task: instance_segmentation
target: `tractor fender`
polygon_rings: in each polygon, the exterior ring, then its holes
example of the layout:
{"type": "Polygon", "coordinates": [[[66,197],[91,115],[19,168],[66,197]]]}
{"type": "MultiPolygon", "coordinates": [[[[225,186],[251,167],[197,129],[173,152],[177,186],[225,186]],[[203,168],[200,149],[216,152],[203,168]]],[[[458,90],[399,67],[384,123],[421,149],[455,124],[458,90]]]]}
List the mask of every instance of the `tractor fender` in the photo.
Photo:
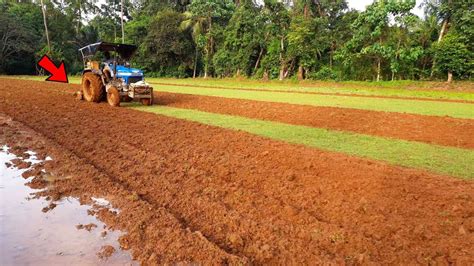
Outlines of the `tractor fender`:
{"type": "Polygon", "coordinates": [[[82,75],[85,75],[85,73],[91,72],[97,75],[101,78],[102,83],[105,87],[106,82],[105,81],[104,76],[101,70],[93,69],[86,69],[82,71],[82,75]]]}

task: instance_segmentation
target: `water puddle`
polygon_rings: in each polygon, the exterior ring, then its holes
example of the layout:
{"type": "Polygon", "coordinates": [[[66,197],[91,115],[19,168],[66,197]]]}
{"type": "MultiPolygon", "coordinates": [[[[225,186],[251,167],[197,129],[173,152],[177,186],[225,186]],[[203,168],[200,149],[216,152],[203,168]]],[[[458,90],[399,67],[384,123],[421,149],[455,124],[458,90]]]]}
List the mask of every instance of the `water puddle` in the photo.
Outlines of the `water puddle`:
{"type": "MultiPolygon", "coordinates": [[[[81,205],[77,199],[69,197],[53,202],[58,206],[44,213],[44,208],[49,206],[50,202],[42,198],[34,198],[34,193],[40,191],[31,188],[26,185],[32,178],[24,179],[21,174],[29,169],[21,170],[13,166],[7,167],[6,163],[16,158],[22,158],[8,152],[8,147],[4,146],[0,148],[0,265],[132,265],[136,265],[129,253],[120,249],[118,238],[124,232],[108,230],[103,222],[99,221],[96,217],[88,214],[91,206],[81,205]],[[115,250],[110,257],[102,258],[97,254],[106,248],[102,254],[115,250]]],[[[22,160],[33,164],[41,162],[36,157],[34,152],[28,152],[30,157],[22,160]]],[[[100,198],[92,198],[95,203],[102,206],[111,207],[107,200],[100,198]]],[[[45,160],[52,160],[48,156],[45,160]]]]}

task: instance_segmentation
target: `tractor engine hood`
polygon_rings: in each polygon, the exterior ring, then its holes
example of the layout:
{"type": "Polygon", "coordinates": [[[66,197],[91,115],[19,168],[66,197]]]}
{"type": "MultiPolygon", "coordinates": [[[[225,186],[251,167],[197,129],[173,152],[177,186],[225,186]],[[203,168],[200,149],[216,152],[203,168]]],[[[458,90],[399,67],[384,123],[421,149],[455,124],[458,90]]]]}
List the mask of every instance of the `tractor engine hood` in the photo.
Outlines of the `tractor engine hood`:
{"type": "MultiPolygon", "coordinates": [[[[139,70],[139,69],[127,67],[125,66],[117,65],[116,68],[117,73],[117,77],[124,76],[143,76],[143,71],[139,70]]],[[[110,68],[113,69],[113,65],[111,63],[110,68]]]]}

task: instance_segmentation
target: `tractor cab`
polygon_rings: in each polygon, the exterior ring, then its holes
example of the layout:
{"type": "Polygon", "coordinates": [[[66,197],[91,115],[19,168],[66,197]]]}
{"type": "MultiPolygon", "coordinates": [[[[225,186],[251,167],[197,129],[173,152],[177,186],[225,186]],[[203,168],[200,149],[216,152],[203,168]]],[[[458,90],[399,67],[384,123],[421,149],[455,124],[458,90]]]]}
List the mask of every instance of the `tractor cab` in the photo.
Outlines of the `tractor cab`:
{"type": "Polygon", "coordinates": [[[109,104],[116,106],[120,105],[120,101],[126,101],[137,100],[147,105],[152,104],[153,96],[152,89],[144,80],[144,74],[142,70],[131,67],[129,61],[138,48],[134,45],[99,42],[84,47],[79,50],[82,56],[84,65],[83,76],[83,95],[86,100],[96,102],[100,101],[100,95],[106,93],[109,104]],[[103,88],[91,88],[96,83],[100,83],[98,86],[103,88]]]}

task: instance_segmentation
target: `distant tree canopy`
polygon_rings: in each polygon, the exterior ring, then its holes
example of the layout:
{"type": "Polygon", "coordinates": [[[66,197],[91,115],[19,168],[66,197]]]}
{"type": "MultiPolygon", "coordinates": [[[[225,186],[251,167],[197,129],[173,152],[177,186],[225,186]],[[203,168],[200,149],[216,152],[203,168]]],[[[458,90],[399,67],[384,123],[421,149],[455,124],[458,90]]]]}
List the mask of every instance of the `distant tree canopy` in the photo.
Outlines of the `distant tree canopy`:
{"type": "Polygon", "coordinates": [[[77,51],[80,47],[97,41],[122,42],[121,10],[123,5],[125,41],[137,45],[139,49],[132,62],[136,67],[143,68],[151,76],[182,77],[229,77],[238,76],[268,79],[388,80],[407,79],[472,79],[474,72],[474,6],[467,1],[441,0],[425,0],[422,5],[426,14],[422,19],[410,12],[415,6],[415,0],[376,0],[364,11],[350,10],[346,0],[128,0],[108,0],[99,2],[95,0],[5,0],[0,2],[0,73],[13,74],[37,74],[36,62],[42,54],[49,53],[55,61],[66,61],[68,71],[74,74],[81,72],[82,62],[77,51]]]}

